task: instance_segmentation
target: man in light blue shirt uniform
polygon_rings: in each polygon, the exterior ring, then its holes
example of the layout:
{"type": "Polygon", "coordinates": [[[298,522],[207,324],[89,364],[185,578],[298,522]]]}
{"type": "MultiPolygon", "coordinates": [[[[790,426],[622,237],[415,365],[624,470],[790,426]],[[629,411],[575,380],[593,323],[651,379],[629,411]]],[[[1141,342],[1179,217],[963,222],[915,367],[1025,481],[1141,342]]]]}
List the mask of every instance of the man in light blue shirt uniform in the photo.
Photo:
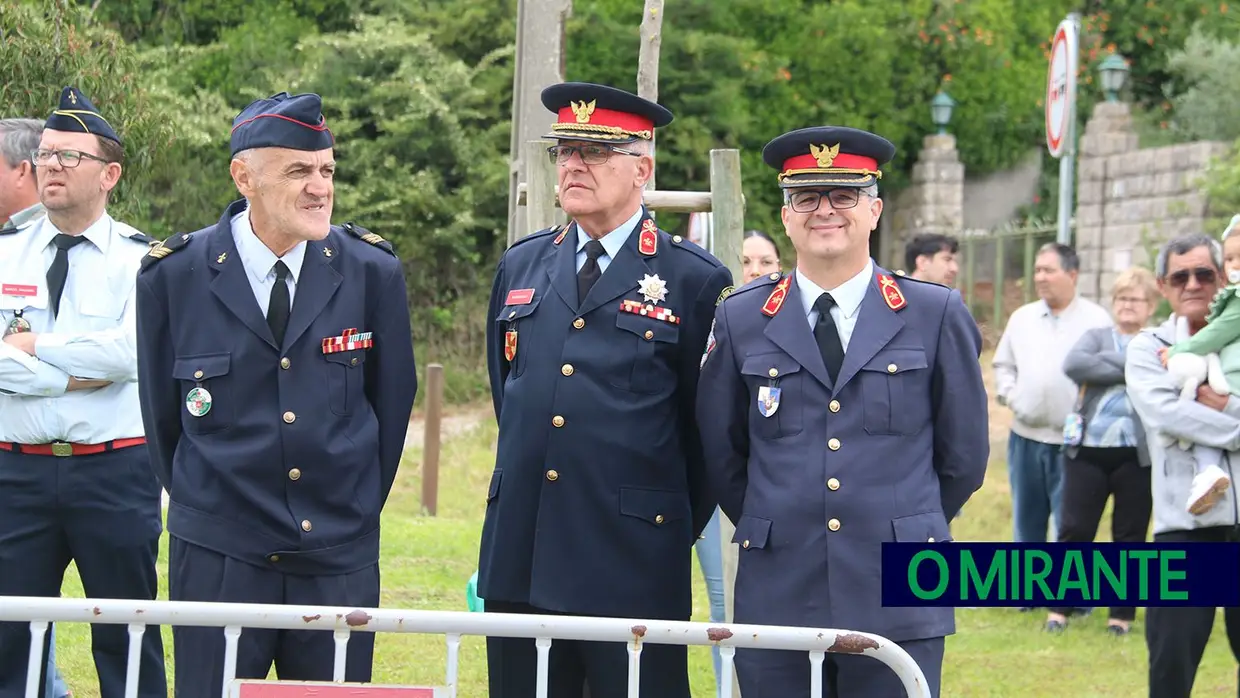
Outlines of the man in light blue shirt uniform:
{"type": "MultiPolygon", "coordinates": [[[[134,292],[137,269],[152,239],[106,214],[107,197],[122,175],[123,147],[115,131],[80,91],[66,86],[31,159],[38,170],[38,189],[47,215],[0,233],[0,440],[0,596],[58,596],[67,564],[75,561],[86,595],[93,598],[155,599],[157,588],[155,565],[161,531],[160,490],[149,462],[138,399],[134,292]]],[[[129,637],[124,625],[95,625],[92,648],[103,697],[120,696],[124,693],[129,637]]],[[[23,696],[30,637],[26,623],[0,624],[0,696],[23,696]]],[[[160,633],[153,627],[143,635],[138,696],[162,698],[167,694],[160,633]]]]}

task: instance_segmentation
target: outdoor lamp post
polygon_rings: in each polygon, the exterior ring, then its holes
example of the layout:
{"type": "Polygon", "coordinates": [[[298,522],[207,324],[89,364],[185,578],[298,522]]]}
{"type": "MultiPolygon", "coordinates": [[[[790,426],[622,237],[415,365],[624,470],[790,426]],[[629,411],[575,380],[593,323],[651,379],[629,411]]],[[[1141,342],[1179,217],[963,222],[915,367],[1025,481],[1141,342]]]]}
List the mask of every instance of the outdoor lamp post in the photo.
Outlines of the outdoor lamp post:
{"type": "Polygon", "coordinates": [[[1117,54],[1111,54],[1100,63],[1099,68],[1101,84],[1108,102],[1116,102],[1120,91],[1126,79],[1129,69],[1124,59],[1117,54]]]}
{"type": "Polygon", "coordinates": [[[939,91],[932,100],[931,105],[931,114],[933,123],[938,127],[938,135],[946,135],[946,126],[950,121],[953,109],[956,105],[955,101],[943,91],[939,91]]]}

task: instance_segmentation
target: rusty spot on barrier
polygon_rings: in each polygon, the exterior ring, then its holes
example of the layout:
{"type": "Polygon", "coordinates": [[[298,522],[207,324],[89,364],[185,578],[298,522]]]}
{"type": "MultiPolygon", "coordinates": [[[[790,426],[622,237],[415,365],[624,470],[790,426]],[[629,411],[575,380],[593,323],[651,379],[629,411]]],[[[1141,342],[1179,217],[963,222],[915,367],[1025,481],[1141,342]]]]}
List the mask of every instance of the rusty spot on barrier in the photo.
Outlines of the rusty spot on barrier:
{"type": "Polygon", "coordinates": [[[145,613],[145,609],[136,609],[135,612],[136,615],[141,615],[145,613]]]}
{"type": "Polygon", "coordinates": [[[707,628],[707,637],[713,642],[717,642],[731,638],[734,634],[727,628],[707,628]]]}
{"type": "Polygon", "coordinates": [[[879,644],[875,641],[863,635],[853,633],[837,634],[835,641],[827,651],[830,652],[848,654],[861,654],[867,649],[879,649],[879,644]]]}
{"type": "Polygon", "coordinates": [[[631,627],[631,633],[637,638],[643,638],[647,631],[647,626],[641,625],[636,625],[631,627]]]}
{"type": "Polygon", "coordinates": [[[93,608],[93,616],[97,616],[101,615],[101,611],[99,607],[97,606],[93,608]]]}
{"type": "Polygon", "coordinates": [[[319,620],[321,617],[321,615],[317,614],[312,616],[303,616],[303,621],[306,623],[310,623],[319,620]]]}
{"type": "Polygon", "coordinates": [[[351,627],[364,626],[371,620],[371,616],[360,610],[355,610],[345,616],[345,623],[351,627]]]}

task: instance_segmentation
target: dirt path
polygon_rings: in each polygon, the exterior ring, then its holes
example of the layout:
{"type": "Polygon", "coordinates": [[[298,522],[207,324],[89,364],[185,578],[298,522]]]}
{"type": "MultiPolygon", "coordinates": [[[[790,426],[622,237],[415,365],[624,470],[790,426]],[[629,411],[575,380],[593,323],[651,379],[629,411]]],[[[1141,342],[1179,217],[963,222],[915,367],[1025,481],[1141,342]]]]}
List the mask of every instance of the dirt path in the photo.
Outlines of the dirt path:
{"type": "MultiPolygon", "coordinates": [[[[492,404],[488,402],[483,404],[446,408],[441,420],[441,436],[443,442],[472,429],[490,419],[495,419],[492,404]]],[[[405,449],[421,445],[424,438],[425,426],[425,414],[415,413],[410,422],[405,442],[405,449]]]]}

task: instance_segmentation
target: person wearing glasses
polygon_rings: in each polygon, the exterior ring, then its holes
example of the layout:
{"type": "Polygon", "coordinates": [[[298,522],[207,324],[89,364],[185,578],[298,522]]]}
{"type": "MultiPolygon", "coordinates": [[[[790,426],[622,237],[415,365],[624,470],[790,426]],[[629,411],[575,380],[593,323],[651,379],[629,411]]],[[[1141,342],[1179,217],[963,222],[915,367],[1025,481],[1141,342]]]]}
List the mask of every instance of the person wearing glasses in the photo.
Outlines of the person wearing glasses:
{"type": "MultiPolygon", "coordinates": [[[[666,108],[620,89],[587,83],[560,83],[544,89],[541,103],[556,116],[548,137],[556,141],[548,155],[558,166],[559,202],[572,222],[528,235],[508,248],[496,267],[488,315],[487,352],[492,394],[499,431],[495,468],[485,495],[485,517],[480,545],[478,590],[489,612],[690,620],[692,547],[714,512],[694,411],[701,358],[717,303],[729,292],[732,281],[728,268],[697,245],[659,229],[643,203],[643,188],[654,172],[653,137],[674,118],[666,108]]],[[[550,648],[549,696],[581,695],[584,684],[592,698],[617,698],[627,695],[628,655],[625,643],[555,641],[550,648]]],[[[487,638],[490,698],[532,697],[536,684],[537,654],[533,639],[487,638]]],[[[685,646],[647,644],[641,650],[641,695],[690,698],[685,646]]]]}
{"type": "MultiPolygon", "coordinates": [[[[1144,330],[1130,341],[1126,355],[1125,374],[1128,396],[1146,432],[1151,463],[1153,514],[1153,539],[1154,543],[1237,542],[1240,538],[1237,519],[1240,514],[1234,487],[1225,490],[1215,506],[1196,515],[1185,508],[1197,469],[1192,443],[1224,450],[1223,466],[1234,483],[1236,463],[1240,460],[1240,398],[1216,393],[1208,384],[1198,387],[1196,401],[1181,400],[1181,386],[1162,363],[1162,353],[1176,341],[1177,326],[1183,317],[1192,336],[1206,328],[1212,299],[1224,285],[1222,248],[1217,240],[1202,233],[1176,237],[1161,246],[1154,263],[1160,292],[1171,307],[1172,315],[1160,326],[1144,330]]],[[[1149,698],[1183,698],[1191,695],[1197,670],[1218,615],[1216,607],[1149,607],[1145,616],[1145,635],[1149,658],[1149,698]]],[[[1232,654],[1240,661],[1240,608],[1225,608],[1222,616],[1232,654]]]]}
{"type": "MultiPolygon", "coordinates": [[[[68,563],[74,561],[87,597],[150,600],[156,598],[158,541],[162,531],[160,487],[151,468],[140,410],[135,333],[135,282],[139,264],[155,240],[107,214],[108,197],[122,176],[124,149],[118,132],[79,89],[65,87],[30,159],[38,173],[37,186],[46,215],[0,234],[0,478],[0,595],[58,596],[68,563]]],[[[123,695],[130,638],[124,625],[97,625],[92,631],[92,652],[103,696],[123,695]]],[[[25,622],[0,625],[0,696],[23,696],[31,634],[25,622]]],[[[157,627],[142,635],[138,696],[163,698],[167,693],[162,642],[157,627]]]]}
{"type": "MultiPolygon", "coordinates": [[[[737,524],[733,542],[740,544],[733,610],[736,623],[847,629],[878,634],[897,642],[923,669],[932,695],[938,696],[945,636],[955,631],[952,608],[884,608],[881,596],[882,542],[950,542],[949,520],[982,484],[989,452],[987,398],[980,368],[981,335],[956,289],[895,275],[870,259],[870,239],[884,208],[877,187],[882,165],[893,158],[895,146],[876,134],[845,127],[818,127],[786,133],[767,144],[762,157],[776,172],[785,197],[781,220],[797,254],[794,272],[772,273],[732,293],[717,309],[713,331],[704,356],[697,410],[709,472],[723,512],[737,524]]],[[[805,653],[742,648],[735,659],[742,696],[808,698],[812,681],[805,653]]],[[[895,674],[871,658],[829,652],[822,666],[824,696],[898,696],[904,693],[895,674]]]]}
{"type": "Polygon", "coordinates": [[[1034,286],[1040,299],[1015,310],[1007,321],[993,360],[997,400],[1013,414],[1007,452],[1007,464],[1012,498],[1014,542],[1044,542],[1057,539],[1060,516],[1065,421],[1077,400],[1078,388],[1062,369],[1068,351],[1091,329],[1112,326],[1113,320],[1107,310],[1077,293],[1079,260],[1074,248],[1050,242],[1038,249],[1034,266],[1034,286]]]}

